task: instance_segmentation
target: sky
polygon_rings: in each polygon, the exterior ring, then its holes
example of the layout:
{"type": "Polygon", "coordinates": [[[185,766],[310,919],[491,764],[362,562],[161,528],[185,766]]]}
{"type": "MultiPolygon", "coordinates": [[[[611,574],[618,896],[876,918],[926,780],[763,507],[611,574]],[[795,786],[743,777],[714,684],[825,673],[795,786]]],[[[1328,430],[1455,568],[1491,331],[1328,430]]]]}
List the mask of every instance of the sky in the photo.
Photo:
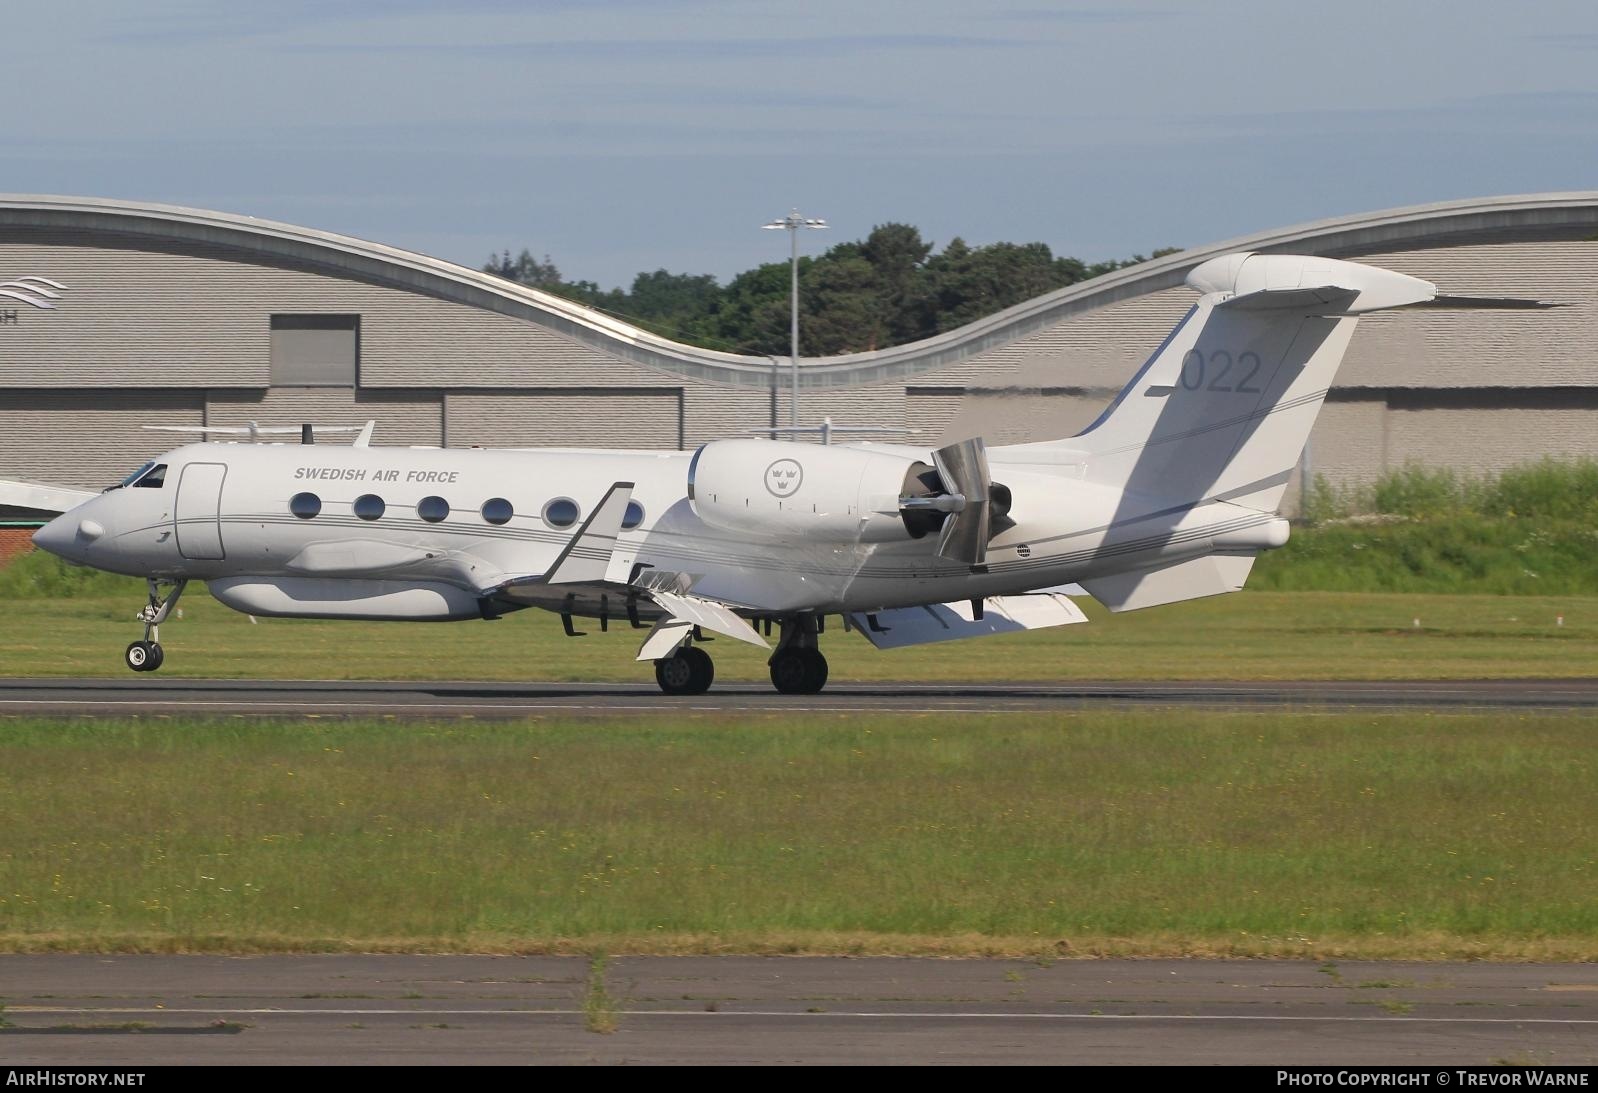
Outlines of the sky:
{"type": "Polygon", "coordinates": [[[502,248],[550,255],[566,279],[624,286],[646,269],[729,276],[787,255],[788,238],[760,226],[794,208],[833,225],[800,240],[806,253],[865,236],[876,223],[910,222],[935,244],[1045,241],[1059,254],[1098,260],[1198,244],[1326,217],[1455,198],[1598,188],[1598,5],[1586,0],[1503,2],[1224,0],[1117,5],[1029,0],[530,0],[282,0],[251,2],[56,0],[7,5],[0,37],[0,192],[67,194],[167,203],[246,214],[360,237],[475,266],[502,248]]]}

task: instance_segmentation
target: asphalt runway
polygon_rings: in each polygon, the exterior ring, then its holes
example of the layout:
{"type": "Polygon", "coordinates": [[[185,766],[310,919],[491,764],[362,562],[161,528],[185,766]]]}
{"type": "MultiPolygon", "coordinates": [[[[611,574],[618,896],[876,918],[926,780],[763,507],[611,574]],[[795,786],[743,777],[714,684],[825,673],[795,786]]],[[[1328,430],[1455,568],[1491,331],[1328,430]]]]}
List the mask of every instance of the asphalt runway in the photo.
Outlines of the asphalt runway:
{"type": "Polygon", "coordinates": [[[1416,964],[1356,962],[1062,960],[1050,963],[1006,960],[749,957],[622,958],[611,961],[602,980],[610,1004],[591,1008],[615,1023],[609,1035],[588,1030],[589,962],[581,957],[343,955],[262,957],[17,955],[0,957],[0,990],[12,1028],[0,1030],[0,1059],[10,1065],[611,1063],[1364,1064],[1490,1065],[1499,1062],[1574,1065],[1598,1064],[1598,967],[1591,965],[1416,964]]]}
{"type": "Polygon", "coordinates": [[[632,714],[829,712],[834,713],[974,713],[1065,710],[1102,706],[1139,706],[1238,709],[1428,709],[1462,711],[1582,711],[1598,709],[1598,679],[1351,682],[1095,682],[995,684],[840,683],[815,696],[782,696],[763,684],[727,684],[699,697],[667,697],[650,684],[433,682],[265,681],[130,676],[110,679],[0,679],[0,716],[38,714],[85,716],[174,715],[178,714],[507,718],[632,714]]]}

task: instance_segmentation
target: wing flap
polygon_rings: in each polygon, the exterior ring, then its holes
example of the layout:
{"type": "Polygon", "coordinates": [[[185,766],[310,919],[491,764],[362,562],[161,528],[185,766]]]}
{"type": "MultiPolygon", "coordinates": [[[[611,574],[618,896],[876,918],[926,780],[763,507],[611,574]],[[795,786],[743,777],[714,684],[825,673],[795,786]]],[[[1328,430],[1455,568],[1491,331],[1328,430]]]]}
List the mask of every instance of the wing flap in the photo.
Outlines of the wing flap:
{"type": "Polygon", "coordinates": [[[991,597],[985,600],[982,618],[976,618],[969,600],[890,610],[871,614],[851,613],[849,617],[852,624],[878,649],[892,649],[937,642],[1032,630],[1086,622],[1088,618],[1068,596],[1058,593],[1031,593],[1018,595],[991,597]]]}
{"type": "Polygon", "coordinates": [[[768,644],[748,622],[736,614],[732,608],[718,602],[685,594],[658,590],[648,590],[645,594],[670,615],[670,621],[692,624],[764,648],[769,648],[768,644]]]}
{"type": "Polygon", "coordinates": [[[639,662],[656,660],[668,657],[691,635],[694,624],[680,619],[666,618],[658,621],[650,634],[641,646],[636,658],[639,662]]]}

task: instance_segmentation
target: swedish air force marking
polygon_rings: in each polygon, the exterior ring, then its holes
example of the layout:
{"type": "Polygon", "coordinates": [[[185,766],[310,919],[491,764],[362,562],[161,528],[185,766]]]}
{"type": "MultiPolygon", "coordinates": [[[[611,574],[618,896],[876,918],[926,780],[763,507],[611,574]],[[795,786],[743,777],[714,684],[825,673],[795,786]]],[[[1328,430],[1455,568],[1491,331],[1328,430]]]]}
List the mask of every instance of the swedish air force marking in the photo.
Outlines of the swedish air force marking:
{"type": "Polygon", "coordinates": [[[803,467],[795,460],[786,458],[773,462],[765,471],[765,484],[769,493],[783,499],[793,496],[798,490],[803,480],[803,467]]]}

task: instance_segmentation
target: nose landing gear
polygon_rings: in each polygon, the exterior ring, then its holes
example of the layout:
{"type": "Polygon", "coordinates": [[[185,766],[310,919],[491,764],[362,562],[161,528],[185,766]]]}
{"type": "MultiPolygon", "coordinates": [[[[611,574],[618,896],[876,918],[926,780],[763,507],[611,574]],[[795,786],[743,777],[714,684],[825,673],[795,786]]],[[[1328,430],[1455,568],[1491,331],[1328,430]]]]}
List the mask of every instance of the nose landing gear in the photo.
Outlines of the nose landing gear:
{"type": "Polygon", "coordinates": [[[166,581],[152,578],[147,580],[149,602],[137,615],[138,620],[144,623],[144,639],[131,643],[125,651],[124,660],[129,669],[139,672],[155,671],[160,668],[165,658],[159,639],[158,626],[166,620],[186,586],[186,580],[166,581]],[[163,586],[171,586],[163,598],[163,586]]]}

